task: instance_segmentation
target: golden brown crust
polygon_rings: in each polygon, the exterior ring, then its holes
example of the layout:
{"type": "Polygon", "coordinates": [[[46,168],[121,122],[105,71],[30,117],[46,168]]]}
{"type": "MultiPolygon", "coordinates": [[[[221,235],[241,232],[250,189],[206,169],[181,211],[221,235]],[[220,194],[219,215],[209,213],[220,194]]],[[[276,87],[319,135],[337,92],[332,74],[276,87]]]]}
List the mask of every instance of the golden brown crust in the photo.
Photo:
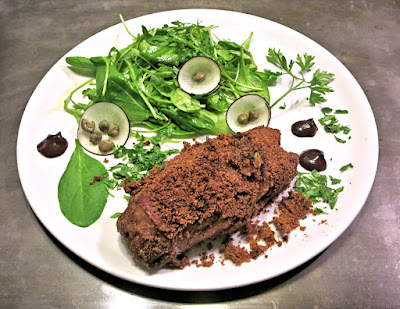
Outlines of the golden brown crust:
{"type": "MultiPolygon", "coordinates": [[[[118,219],[118,230],[125,238],[133,257],[150,267],[156,264],[161,265],[166,261],[156,260],[163,256],[177,257],[184,251],[195,245],[205,237],[210,238],[225,234],[244,225],[264,207],[265,203],[288,187],[291,181],[297,174],[298,155],[287,152],[280,147],[280,131],[264,127],[258,127],[247,132],[233,135],[221,134],[203,143],[186,144],[180,154],[166,163],[164,169],[154,168],[148,177],[142,179],[138,182],[125,182],[124,189],[132,195],[128,208],[118,219]],[[137,223],[138,217],[146,223],[137,223]],[[264,203],[256,203],[263,197],[264,203]]],[[[179,264],[178,260],[173,257],[169,264],[179,264]]]]}

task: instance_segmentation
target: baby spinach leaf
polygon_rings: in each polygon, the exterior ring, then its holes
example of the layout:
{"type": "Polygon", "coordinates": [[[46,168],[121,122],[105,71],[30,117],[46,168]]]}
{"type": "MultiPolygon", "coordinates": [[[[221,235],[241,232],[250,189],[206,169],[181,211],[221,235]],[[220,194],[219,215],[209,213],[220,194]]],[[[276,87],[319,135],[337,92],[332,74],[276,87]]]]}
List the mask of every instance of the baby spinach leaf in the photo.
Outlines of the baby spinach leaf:
{"type": "Polygon", "coordinates": [[[108,191],[107,187],[103,181],[92,183],[94,176],[102,176],[107,174],[106,168],[102,164],[85,153],[78,140],[76,140],[76,146],[66,169],[60,180],[58,187],[58,197],[61,211],[70,222],[81,227],[87,227],[94,223],[99,218],[102,213],[106,203],[108,195],[108,191]]]}
{"type": "Polygon", "coordinates": [[[228,108],[230,104],[227,99],[225,94],[222,91],[218,90],[217,92],[207,98],[207,107],[209,107],[213,110],[220,111],[224,111],[228,108]]]}
{"type": "Polygon", "coordinates": [[[199,101],[195,99],[191,96],[179,88],[172,92],[171,99],[172,103],[179,109],[184,112],[193,112],[199,110],[200,110],[201,106],[199,101]]]}

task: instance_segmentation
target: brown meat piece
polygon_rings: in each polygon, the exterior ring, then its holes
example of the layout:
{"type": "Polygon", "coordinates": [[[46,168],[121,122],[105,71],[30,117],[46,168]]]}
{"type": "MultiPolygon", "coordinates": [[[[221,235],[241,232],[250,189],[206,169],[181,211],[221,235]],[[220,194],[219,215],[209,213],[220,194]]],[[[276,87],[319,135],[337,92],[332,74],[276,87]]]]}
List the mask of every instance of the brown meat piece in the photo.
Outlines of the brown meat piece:
{"type": "Polygon", "coordinates": [[[263,127],[258,127],[245,133],[231,134],[219,134],[215,139],[207,139],[204,143],[186,144],[180,154],[166,163],[164,169],[154,168],[148,177],[143,178],[137,182],[125,182],[124,189],[132,195],[127,210],[118,218],[117,227],[133,259],[149,267],[161,267],[165,266],[182,267],[181,259],[184,252],[206,239],[211,239],[236,230],[247,223],[267,205],[270,200],[286,189],[297,173],[298,158],[296,154],[287,152],[280,147],[280,130],[263,127]]]}
{"type": "Polygon", "coordinates": [[[278,230],[286,234],[290,233],[290,232],[301,225],[299,221],[304,215],[314,212],[312,202],[306,198],[303,194],[299,193],[300,192],[291,191],[289,196],[283,198],[279,205],[278,204],[280,215],[273,218],[272,223],[274,223],[278,230]]]}

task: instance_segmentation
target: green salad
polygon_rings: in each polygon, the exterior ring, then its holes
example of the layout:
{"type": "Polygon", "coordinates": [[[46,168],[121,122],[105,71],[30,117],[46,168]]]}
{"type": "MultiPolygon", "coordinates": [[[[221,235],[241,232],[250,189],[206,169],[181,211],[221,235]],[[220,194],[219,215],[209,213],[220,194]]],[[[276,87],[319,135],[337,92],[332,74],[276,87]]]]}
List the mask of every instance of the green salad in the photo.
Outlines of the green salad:
{"type": "Polygon", "coordinates": [[[123,49],[111,48],[108,55],[88,58],[78,56],[65,58],[73,71],[92,76],[92,78],[74,90],[64,103],[65,110],[79,120],[85,110],[95,102],[112,102],[120,106],[126,113],[133,127],[141,127],[162,136],[176,138],[190,136],[231,132],[226,123],[225,112],[233,101],[247,94],[256,94],[261,96],[273,107],[292,91],[307,88],[311,90],[309,100],[312,105],[325,101],[322,95],[333,90],[328,86],[334,75],[317,69],[310,80],[306,81],[304,74],[312,69],[314,57],[306,54],[297,56],[296,61],[288,61],[279,50],[269,49],[266,59],[280,70],[275,72],[268,70],[259,70],[249,50],[252,34],[241,44],[223,40],[214,39],[211,31],[214,27],[176,21],[160,28],[148,29],[142,25],[142,33],[132,37],[132,43],[123,49]],[[221,73],[221,78],[218,89],[205,95],[190,95],[181,89],[177,81],[178,72],[184,63],[196,56],[208,57],[218,63],[221,73]],[[269,87],[275,85],[278,76],[285,74],[292,76],[292,84],[289,90],[274,102],[271,102],[269,87]],[[88,104],[73,101],[73,94],[80,89],[89,100],[88,104]],[[296,75],[291,71],[295,63],[300,67],[300,74],[296,75]]]}

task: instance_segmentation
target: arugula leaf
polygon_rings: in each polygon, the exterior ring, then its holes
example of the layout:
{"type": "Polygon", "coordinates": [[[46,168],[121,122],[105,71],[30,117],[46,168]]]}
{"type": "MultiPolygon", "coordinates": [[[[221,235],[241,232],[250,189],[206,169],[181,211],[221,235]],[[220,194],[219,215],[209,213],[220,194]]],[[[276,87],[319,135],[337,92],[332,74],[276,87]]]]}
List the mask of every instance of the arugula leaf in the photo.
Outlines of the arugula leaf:
{"type": "Polygon", "coordinates": [[[58,198],[61,211],[70,222],[81,227],[87,227],[94,223],[99,218],[102,213],[108,197],[108,189],[106,185],[103,181],[97,182],[91,185],[94,176],[103,176],[108,174],[103,164],[86,154],[80,144],[76,139],[76,146],[66,169],[59,182],[58,189],[58,198]]]}

